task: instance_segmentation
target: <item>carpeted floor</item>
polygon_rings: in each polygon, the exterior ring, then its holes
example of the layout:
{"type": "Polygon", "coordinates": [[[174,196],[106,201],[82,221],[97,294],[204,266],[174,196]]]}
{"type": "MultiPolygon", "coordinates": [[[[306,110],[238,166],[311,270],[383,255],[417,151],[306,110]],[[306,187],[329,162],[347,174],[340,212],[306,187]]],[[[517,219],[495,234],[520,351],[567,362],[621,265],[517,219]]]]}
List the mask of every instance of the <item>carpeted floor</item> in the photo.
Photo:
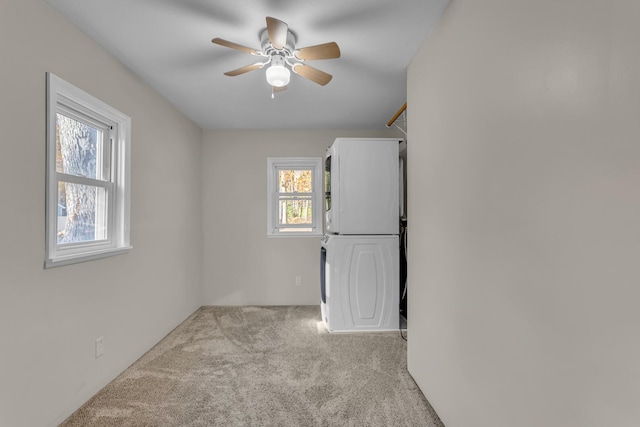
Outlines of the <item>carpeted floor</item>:
{"type": "Polygon", "coordinates": [[[320,322],[319,306],[260,307],[246,306],[242,307],[202,307],[63,423],[63,427],[80,426],[336,426],[442,426],[441,422],[406,370],[406,342],[396,333],[328,334],[320,322]]]}

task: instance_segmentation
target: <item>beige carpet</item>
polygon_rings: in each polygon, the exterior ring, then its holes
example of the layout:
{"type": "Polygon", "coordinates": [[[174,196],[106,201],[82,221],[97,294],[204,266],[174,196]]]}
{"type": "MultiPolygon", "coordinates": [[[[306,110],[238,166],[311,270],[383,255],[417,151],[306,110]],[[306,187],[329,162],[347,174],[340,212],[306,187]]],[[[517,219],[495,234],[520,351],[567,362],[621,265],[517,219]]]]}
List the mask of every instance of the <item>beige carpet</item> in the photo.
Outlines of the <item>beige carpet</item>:
{"type": "Polygon", "coordinates": [[[319,306],[258,307],[202,307],[157,345],[65,421],[62,426],[365,426],[442,426],[441,422],[406,370],[406,343],[398,333],[328,334],[320,322],[319,306]]]}

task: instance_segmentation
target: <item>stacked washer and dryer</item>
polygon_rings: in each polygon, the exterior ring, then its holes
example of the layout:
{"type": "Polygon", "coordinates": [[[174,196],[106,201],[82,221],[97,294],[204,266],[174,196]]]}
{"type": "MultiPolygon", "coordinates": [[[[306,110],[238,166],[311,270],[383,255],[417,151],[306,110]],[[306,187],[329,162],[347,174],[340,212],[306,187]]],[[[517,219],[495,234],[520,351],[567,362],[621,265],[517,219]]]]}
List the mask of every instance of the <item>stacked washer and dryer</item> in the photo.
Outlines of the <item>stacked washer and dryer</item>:
{"type": "Polygon", "coordinates": [[[399,329],[400,275],[399,208],[402,183],[400,174],[399,139],[337,138],[328,150],[324,158],[325,228],[321,249],[321,310],[323,320],[329,332],[391,331],[399,329]]]}

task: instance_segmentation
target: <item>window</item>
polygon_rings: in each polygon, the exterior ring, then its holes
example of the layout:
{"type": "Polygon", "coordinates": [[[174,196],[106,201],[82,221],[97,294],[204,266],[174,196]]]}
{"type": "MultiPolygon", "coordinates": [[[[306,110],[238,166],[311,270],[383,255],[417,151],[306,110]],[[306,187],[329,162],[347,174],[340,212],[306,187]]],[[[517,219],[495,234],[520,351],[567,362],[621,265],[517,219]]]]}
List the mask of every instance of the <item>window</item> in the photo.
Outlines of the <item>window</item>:
{"type": "Polygon", "coordinates": [[[268,236],[318,236],[322,234],[322,202],[320,189],[321,181],[321,158],[268,158],[268,236]]]}
{"type": "Polygon", "coordinates": [[[46,205],[46,252],[45,267],[54,267],[123,253],[129,250],[130,146],[130,118],[90,95],[48,72],[47,77],[47,178],[46,205]]]}

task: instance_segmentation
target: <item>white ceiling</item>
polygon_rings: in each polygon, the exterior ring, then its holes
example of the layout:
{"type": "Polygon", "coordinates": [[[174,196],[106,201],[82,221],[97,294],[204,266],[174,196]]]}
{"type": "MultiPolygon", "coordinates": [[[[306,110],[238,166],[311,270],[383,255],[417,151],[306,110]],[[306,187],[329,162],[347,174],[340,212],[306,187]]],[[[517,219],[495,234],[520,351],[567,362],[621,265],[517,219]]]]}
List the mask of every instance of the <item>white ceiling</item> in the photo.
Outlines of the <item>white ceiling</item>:
{"type": "Polygon", "coordinates": [[[107,0],[46,0],[53,6],[204,129],[384,129],[387,122],[406,100],[406,69],[414,53],[442,14],[448,0],[107,0]],[[297,48],[335,41],[341,48],[342,58],[309,62],[312,66],[333,75],[333,80],[324,87],[293,74],[288,90],[271,99],[271,89],[265,79],[265,68],[229,78],[222,73],[256,62],[256,58],[246,53],[212,44],[210,39],[218,37],[260,50],[258,34],[266,25],[265,16],[271,16],[286,22],[297,38],[297,48]]]}

